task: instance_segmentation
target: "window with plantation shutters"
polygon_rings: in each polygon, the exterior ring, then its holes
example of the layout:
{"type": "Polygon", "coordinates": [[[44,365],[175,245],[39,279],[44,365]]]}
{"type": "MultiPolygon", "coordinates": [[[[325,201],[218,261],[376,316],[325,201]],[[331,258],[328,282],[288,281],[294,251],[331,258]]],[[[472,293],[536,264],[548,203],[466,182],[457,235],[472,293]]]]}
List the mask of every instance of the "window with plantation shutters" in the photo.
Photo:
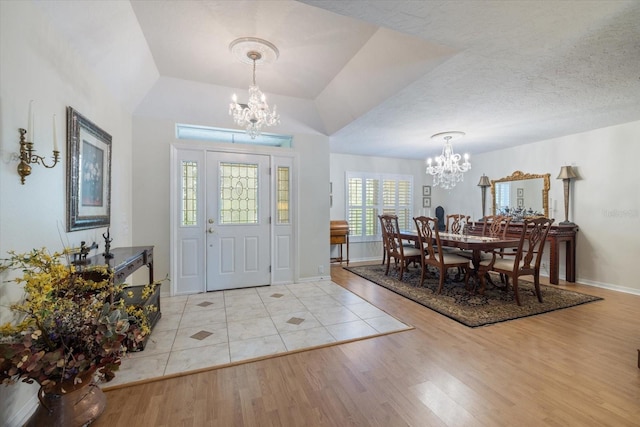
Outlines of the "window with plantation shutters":
{"type": "Polygon", "coordinates": [[[350,240],[356,242],[380,240],[381,234],[378,215],[385,214],[393,214],[398,216],[399,225],[401,229],[412,229],[412,199],[413,175],[403,175],[379,174],[356,172],[346,172],[346,193],[347,197],[346,210],[346,217],[349,224],[350,234],[350,240]]]}

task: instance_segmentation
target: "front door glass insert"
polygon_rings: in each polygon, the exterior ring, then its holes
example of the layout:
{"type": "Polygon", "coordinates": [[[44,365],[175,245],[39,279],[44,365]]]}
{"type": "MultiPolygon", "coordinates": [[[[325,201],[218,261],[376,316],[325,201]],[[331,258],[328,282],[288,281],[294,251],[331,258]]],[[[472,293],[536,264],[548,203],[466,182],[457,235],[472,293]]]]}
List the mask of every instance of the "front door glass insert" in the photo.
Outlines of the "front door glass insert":
{"type": "Polygon", "coordinates": [[[255,164],[231,163],[220,163],[220,204],[219,208],[220,220],[220,224],[258,224],[258,166],[255,164]]]}

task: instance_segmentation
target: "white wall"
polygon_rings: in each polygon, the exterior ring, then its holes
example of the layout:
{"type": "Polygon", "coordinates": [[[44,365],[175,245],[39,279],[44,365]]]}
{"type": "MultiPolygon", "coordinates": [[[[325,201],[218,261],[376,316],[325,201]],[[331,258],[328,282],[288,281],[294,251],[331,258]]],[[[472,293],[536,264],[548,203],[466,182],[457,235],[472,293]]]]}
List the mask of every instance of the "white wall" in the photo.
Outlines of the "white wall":
{"type": "MultiPolygon", "coordinates": [[[[37,247],[46,247],[53,251],[68,246],[78,246],[82,240],[100,242],[100,249],[104,248],[101,234],[107,229],[97,229],[66,233],[66,107],[71,106],[112,136],[112,169],[111,235],[114,239],[112,246],[127,246],[131,244],[132,213],[131,206],[131,115],[118,104],[100,82],[65,43],[31,2],[2,2],[0,7],[0,160],[0,257],[10,250],[25,252],[37,247]],[[53,170],[36,165],[23,186],[15,169],[18,163],[12,156],[19,151],[19,127],[27,128],[28,103],[31,99],[35,101],[35,147],[40,155],[51,157],[52,148],[52,115],[57,114],[57,134],[62,160],[53,170]]],[[[16,425],[29,415],[36,402],[35,393],[38,387],[20,384],[0,388],[0,424],[5,425],[16,425]]],[[[8,321],[10,304],[21,297],[21,290],[14,284],[5,282],[8,274],[1,274],[0,279],[0,324],[8,321]]]]}
{"type": "MultiPolygon", "coordinates": [[[[58,142],[66,141],[64,121],[66,106],[72,106],[113,137],[111,231],[116,246],[152,244],[156,246],[157,277],[163,277],[168,270],[168,213],[169,145],[174,139],[173,126],[176,121],[231,128],[226,113],[229,89],[174,82],[171,91],[151,92],[134,119],[110,94],[31,2],[0,0],[0,255],[8,250],[25,251],[42,246],[57,249],[65,245],[78,245],[81,240],[98,242],[103,249],[102,229],[66,233],[66,147],[62,147],[62,163],[52,169],[35,166],[25,185],[21,185],[13,156],[18,150],[18,127],[26,127],[29,99],[36,100],[35,144],[41,155],[52,150],[51,115],[58,115],[58,142]]],[[[432,211],[441,204],[447,212],[468,212],[480,217],[480,190],[477,183],[482,172],[494,179],[508,175],[517,170],[529,173],[552,173],[552,215],[558,221],[563,219],[562,182],[554,179],[563,164],[575,164],[581,179],[572,183],[571,210],[569,217],[579,225],[577,275],[580,282],[640,293],[640,286],[632,274],[638,243],[640,188],[636,183],[635,164],[640,152],[640,121],[472,157],[473,168],[453,191],[432,188],[432,211]]],[[[282,126],[273,131],[294,134],[294,148],[299,155],[299,277],[303,279],[318,278],[320,265],[328,266],[330,253],[328,239],[329,219],[344,219],[344,170],[362,170],[395,173],[412,173],[415,177],[415,212],[422,210],[421,186],[432,182],[424,173],[424,162],[381,158],[329,154],[328,138],[313,131],[305,123],[319,122],[314,107],[300,100],[274,98],[283,113],[282,126]],[[329,210],[328,184],[332,180],[334,206],[329,210]]],[[[0,388],[0,418],[6,425],[17,425],[35,402],[35,387],[20,384],[0,388]]],[[[7,274],[0,276],[0,324],[9,317],[8,306],[19,297],[19,289],[5,282],[7,274]]],[[[353,245],[351,259],[380,257],[380,246],[353,245]]]]}
{"type": "MultiPolygon", "coordinates": [[[[556,223],[564,220],[563,181],[556,179],[562,165],[573,165],[580,178],[571,182],[569,219],[580,227],[577,237],[576,279],[581,283],[589,284],[640,294],[640,284],[636,279],[634,264],[640,249],[638,239],[640,227],[640,188],[637,184],[637,160],[640,156],[640,145],[637,140],[640,133],[640,121],[625,124],[567,136],[494,152],[473,156],[471,160],[473,169],[466,174],[465,181],[450,191],[443,193],[442,203],[446,212],[475,212],[476,217],[480,217],[481,205],[480,188],[476,186],[483,172],[491,179],[498,179],[510,175],[517,170],[527,173],[540,174],[551,173],[550,202],[550,217],[555,218],[556,223]]],[[[560,277],[564,278],[564,249],[560,251],[561,266],[560,277]]],[[[487,214],[490,214],[491,197],[489,188],[487,194],[487,214]]]]}
{"type": "MultiPolygon", "coordinates": [[[[431,185],[431,180],[425,174],[426,163],[422,160],[413,160],[366,156],[351,155],[332,153],[330,157],[330,177],[332,184],[333,201],[330,212],[331,220],[346,220],[346,211],[345,207],[346,201],[345,172],[365,172],[414,175],[414,203],[413,207],[415,216],[429,213],[429,209],[423,209],[422,205],[423,201],[422,190],[422,185],[431,185]]],[[[350,242],[350,261],[357,261],[381,259],[382,251],[381,241],[374,242],[350,242]]],[[[435,217],[435,208],[441,199],[438,193],[432,191],[432,200],[431,214],[435,217]]],[[[339,249],[337,245],[331,246],[332,256],[337,256],[339,249]]],[[[346,247],[343,247],[343,256],[346,256],[346,247]]]]}
{"type": "MultiPolygon", "coordinates": [[[[471,160],[472,170],[466,173],[464,180],[451,190],[432,187],[432,213],[435,217],[435,206],[442,205],[446,213],[468,213],[478,220],[482,215],[481,189],[477,185],[483,173],[494,179],[505,177],[518,170],[530,174],[551,174],[550,203],[549,215],[559,222],[564,220],[564,202],[563,181],[556,179],[562,165],[572,165],[580,177],[571,183],[569,220],[578,224],[576,272],[577,282],[640,294],[640,285],[635,278],[634,260],[640,249],[638,240],[640,225],[640,188],[637,184],[636,163],[640,155],[640,146],[637,141],[640,130],[640,121],[620,125],[473,156],[471,160]]],[[[414,174],[415,196],[414,213],[421,212],[421,184],[432,185],[432,179],[424,174],[424,162],[337,154],[331,154],[331,180],[333,184],[333,205],[330,219],[345,219],[344,171],[363,171],[414,174]]],[[[379,259],[381,255],[380,242],[351,244],[351,260],[379,259]]],[[[560,254],[560,278],[565,278],[564,247],[560,254]]],[[[487,188],[486,203],[486,214],[491,214],[491,192],[487,188]]],[[[545,253],[548,262],[549,249],[545,253]]],[[[548,270],[541,273],[548,276],[548,270]]]]}
{"type": "MultiPolygon", "coordinates": [[[[175,140],[175,123],[238,129],[228,111],[229,102],[234,91],[241,100],[245,96],[246,90],[206,84],[167,77],[161,77],[142,101],[134,113],[134,143],[133,152],[134,162],[133,183],[134,219],[137,226],[133,237],[135,245],[154,245],[154,265],[157,279],[165,277],[169,266],[169,147],[175,140]]],[[[329,138],[312,130],[320,126],[320,120],[312,101],[268,94],[270,104],[277,104],[281,119],[280,125],[264,129],[265,132],[293,135],[293,149],[298,155],[297,171],[300,197],[298,211],[300,220],[298,240],[299,257],[298,279],[309,280],[320,277],[318,266],[323,265],[328,278],[329,243],[315,237],[317,232],[328,232],[329,226],[328,211],[329,207],[328,192],[326,197],[318,197],[323,182],[328,190],[329,172],[329,138]]]]}
{"type": "MultiPolygon", "coordinates": [[[[162,79],[148,95],[135,113],[133,131],[134,148],[133,197],[135,229],[133,239],[135,245],[154,245],[154,272],[157,278],[164,278],[169,272],[170,251],[169,244],[169,191],[170,145],[176,141],[175,123],[183,123],[219,127],[236,128],[228,114],[227,98],[234,89],[172,79],[162,79]]],[[[278,110],[291,112],[274,131],[271,127],[265,131],[293,135],[293,151],[298,154],[297,171],[299,191],[298,210],[298,265],[296,278],[303,281],[329,277],[329,195],[329,145],[327,136],[311,133],[295,113],[306,115],[305,109],[295,108],[296,100],[289,98],[279,103],[278,110]],[[328,236],[324,240],[317,236],[328,236]]],[[[168,284],[163,287],[164,293],[169,289],[168,284]]]]}

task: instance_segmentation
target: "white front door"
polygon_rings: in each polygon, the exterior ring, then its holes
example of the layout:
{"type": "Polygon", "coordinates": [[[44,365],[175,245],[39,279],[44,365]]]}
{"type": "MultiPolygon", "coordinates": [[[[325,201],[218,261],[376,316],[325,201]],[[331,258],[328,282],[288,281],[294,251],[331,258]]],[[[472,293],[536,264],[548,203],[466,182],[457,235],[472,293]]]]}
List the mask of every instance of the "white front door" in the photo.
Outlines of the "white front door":
{"type": "Polygon", "coordinates": [[[207,152],[206,157],[207,168],[206,197],[206,291],[265,285],[270,284],[270,202],[269,157],[264,155],[245,154],[222,152],[207,152]]]}

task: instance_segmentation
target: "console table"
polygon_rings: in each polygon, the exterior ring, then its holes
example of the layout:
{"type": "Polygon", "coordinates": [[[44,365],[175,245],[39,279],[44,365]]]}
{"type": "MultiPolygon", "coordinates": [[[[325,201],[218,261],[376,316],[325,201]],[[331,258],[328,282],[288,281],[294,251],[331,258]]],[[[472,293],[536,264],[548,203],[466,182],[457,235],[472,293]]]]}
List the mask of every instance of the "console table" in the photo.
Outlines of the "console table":
{"type": "MultiPolygon", "coordinates": [[[[148,283],[154,283],[153,268],[153,246],[140,246],[138,247],[125,247],[115,248],[111,250],[113,258],[105,258],[103,254],[96,255],[88,259],[84,265],[91,266],[108,266],[114,273],[114,283],[121,284],[125,282],[128,277],[140,268],[144,266],[148,267],[148,283]]],[[[160,302],[160,286],[157,286],[152,295],[145,299],[142,298],[142,290],[145,285],[129,285],[125,287],[125,294],[124,298],[127,304],[138,305],[143,307],[151,305],[155,306],[157,310],[147,312],[150,326],[152,329],[161,317],[160,302]],[[126,295],[129,291],[133,292],[131,297],[126,295]]],[[[145,338],[140,349],[144,349],[146,342],[145,338]]]]}
{"type": "MultiPolygon", "coordinates": [[[[548,233],[546,240],[550,243],[549,272],[549,280],[551,284],[559,284],[559,267],[560,245],[563,241],[565,244],[565,280],[568,282],[575,282],[576,278],[576,237],[579,227],[575,225],[552,225],[548,233]]],[[[507,236],[512,237],[519,237],[522,231],[523,223],[509,223],[507,231],[507,236]]],[[[482,232],[481,221],[475,224],[480,224],[479,232],[482,232]]],[[[472,232],[478,232],[478,227],[476,226],[472,232]]]]}
{"type": "Polygon", "coordinates": [[[149,273],[149,283],[153,283],[153,246],[141,246],[137,247],[123,247],[115,248],[111,250],[113,257],[107,259],[102,254],[96,255],[87,259],[88,265],[106,265],[114,271],[114,281],[117,285],[123,283],[130,275],[143,266],[147,266],[149,273]]]}

